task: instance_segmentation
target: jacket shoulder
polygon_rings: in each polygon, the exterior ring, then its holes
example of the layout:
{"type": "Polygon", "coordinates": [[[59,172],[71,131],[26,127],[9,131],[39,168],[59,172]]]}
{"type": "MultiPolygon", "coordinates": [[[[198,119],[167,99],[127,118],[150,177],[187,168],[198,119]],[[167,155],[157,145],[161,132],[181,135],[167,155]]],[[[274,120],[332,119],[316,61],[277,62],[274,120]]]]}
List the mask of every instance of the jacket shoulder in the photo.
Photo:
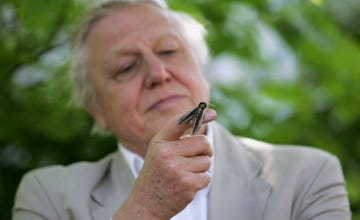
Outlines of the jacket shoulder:
{"type": "Polygon", "coordinates": [[[279,159],[283,157],[289,160],[304,160],[308,162],[312,160],[325,160],[331,158],[335,158],[335,156],[323,150],[316,148],[308,146],[292,145],[286,145],[272,144],[248,138],[238,137],[238,141],[240,141],[242,146],[243,146],[255,157],[260,159],[264,159],[270,156],[279,159]]]}
{"type": "Polygon", "coordinates": [[[237,161],[238,166],[247,166],[258,169],[264,174],[273,172],[274,171],[280,175],[286,175],[293,171],[293,175],[304,173],[308,174],[315,171],[314,169],[319,169],[323,166],[331,165],[340,168],[340,164],[337,157],[323,150],[312,147],[295,145],[283,145],[273,144],[249,138],[236,136],[232,134],[220,125],[216,123],[213,125],[216,136],[215,137],[215,144],[219,145],[218,153],[225,154],[225,158],[232,158],[232,161],[237,161]]]}
{"type": "Polygon", "coordinates": [[[107,174],[114,154],[111,154],[98,162],[80,162],[65,166],[51,166],[43,168],[39,168],[31,171],[24,175],[17,190],[13,211],[14,219],[24,219],[18,216],[24,215],[28,219],[30,213],[48,219],[54,219],[56,215],[59,219],[63,219],[66,212],[64,204],[66,204],[70,198],[75,200],[79,207],[87,205],[92,191],[107,174]]]}
{"type": "Polygon", "coordinates": [[[262,168],[262,176],[269,180],[274,179],[280,180],[291,179],[300,182],[305,179],[314,181],[316,179],[323,173],[333,173],[329,176],[333,177],[335,181],[343,182],[343,178],[341,165],[337,157],[326,151],[308,146],[288,145],[276,145],[263,142],[247,138],[238,138],[248,153],[249,157],[253,158],[262,168]]]}
{"type": "Polygon", "coordinates": [[[242,144],[247,150],[255,159],[263,161],[265,163],[272,163],[279,166],[284,166],[291,167],[292,164],[298,166],[300,165],[306,168],[320,166],[325,163],[334,163],[339,165],[339,162],[336,156],[330,153],[320,149],[308,146],[292,145],[280,145],[272,144],[247,138],[239,138],[239,140],[242,144]]]}
{"type": "Polygon", "coordinates": [[[65,165],[55,165],[47,167],[35,169],[26,174],[23,179],[31,178],[32,177],[37,179],[43,181],[49,182],[50,185],[64,185],[62,184],[57,184],[60,183],[66,182],[70,184],[67,187],[72,184],[77,185],[79,181],[85,181],[91,179],[97,179],[106,172],[112,158],[112,154],[98,161],[94,162],[79,162],[64,166],[65,165]]]}

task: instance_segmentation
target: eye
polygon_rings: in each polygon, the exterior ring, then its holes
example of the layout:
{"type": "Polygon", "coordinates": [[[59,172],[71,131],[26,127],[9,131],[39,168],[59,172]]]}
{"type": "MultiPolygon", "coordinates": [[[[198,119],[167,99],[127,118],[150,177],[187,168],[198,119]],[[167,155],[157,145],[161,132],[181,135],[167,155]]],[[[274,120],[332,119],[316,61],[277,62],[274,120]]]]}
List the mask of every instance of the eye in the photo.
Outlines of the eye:
{"type": "Polygon", "coordinates": [[[118,72],[118,74],[123,74],[128,73],[134,68],[136,63],[134,62],[132,63],[131,63],[127,65],[124,65],[126,66],[120,68],[118,72]]]}
{"type": "Polygon", "coordinates": [[[164,55],[165,56],[174,54],[178,51],[175,49],[168,49],[166,50],[162,50],[158,53],[161,55],[164,55]]]}
{"type": "Polygon", "coordinates": [[[116,71],[114,74],[114,78],[115,78],[120,81],[126,81],[132,79],[136,74],[136,69],[139,63],[139,61],[137,60],[133,60],[135,61],[132,61],[120,66],[116,71]]]}
{"type": "Polygon", "coordinates": [[[140,61],[138,60],[140,59],[132,59],[120,66],[119,70],[118,70],[117,74],[127,74],[133,71],[138,65],[140,61]]]}

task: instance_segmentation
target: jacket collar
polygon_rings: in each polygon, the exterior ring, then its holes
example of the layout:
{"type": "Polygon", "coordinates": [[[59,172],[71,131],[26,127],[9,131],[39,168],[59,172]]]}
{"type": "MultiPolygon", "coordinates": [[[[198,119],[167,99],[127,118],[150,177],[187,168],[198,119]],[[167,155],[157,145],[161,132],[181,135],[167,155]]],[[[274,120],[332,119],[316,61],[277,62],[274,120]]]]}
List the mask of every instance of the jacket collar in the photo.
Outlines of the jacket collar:
{"type": "MultiPolygon", "coordinates": [[[[213,123],[214,133],[214,144],[215,166],[211,188],[209,194],[209,219],[247,219],[258,220],[263,219],[263,214],[272,189],[271,185],[261,176],[264,165],[264,160],[267,154],[267,148],[261,149],[262,154],[257,154],[249,150],[249,146],[258,148],[259,146],[246,140],[239,140],[232,135],[225,129],[217,123],[213,123]]],[[[117,151],[108,157],[103,177],[95,188],[91,196],[90,208],[94,219],[109,219],[121,205],[131,190],[135,180],[122,154],[117,151]]]]}
{"type": "Polygon", "coordinates": [[[236,138],[218,124],[214,123],[215,145],[215,170],[212,185],[209,196],[209,219],[247,219],[258,220],[263,219],[263,214],[272,189],[271,185],[264,180],[261,176],[264,164],[263,155],[267,154],[266,149],[260,154],[255,154],[248,150],[248,144],[236,138]]]}
{"type": "Polygon", "coordinates": [[[127,165],[125,159],[121,153],[118,151],[113,153],[109,162],[107,171],[105,175],[98,185],[94,190],[91,196],[90,210],[92,210],[92,214],[94,219],[110,219],[126,198],[131,190],[135,180],[132,174],[130,169],[127,165]]]}

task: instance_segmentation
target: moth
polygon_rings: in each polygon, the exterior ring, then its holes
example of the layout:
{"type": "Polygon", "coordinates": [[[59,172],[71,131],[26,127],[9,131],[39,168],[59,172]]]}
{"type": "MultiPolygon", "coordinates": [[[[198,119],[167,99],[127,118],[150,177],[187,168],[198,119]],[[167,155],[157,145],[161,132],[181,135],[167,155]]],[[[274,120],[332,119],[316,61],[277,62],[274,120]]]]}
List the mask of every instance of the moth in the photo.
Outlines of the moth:
{"type": "Polygon", "coordinates": [[[198,132],[201,126],[204,116],[205,109],[207,108],[207,104],[204,102],[200,102],[199,105],[192,110],[186,113],[182,116],[179,119],[177,123],[180,124],[187,122],[188,122],[193,126],[192,133],[194,135],[198,132]]]}

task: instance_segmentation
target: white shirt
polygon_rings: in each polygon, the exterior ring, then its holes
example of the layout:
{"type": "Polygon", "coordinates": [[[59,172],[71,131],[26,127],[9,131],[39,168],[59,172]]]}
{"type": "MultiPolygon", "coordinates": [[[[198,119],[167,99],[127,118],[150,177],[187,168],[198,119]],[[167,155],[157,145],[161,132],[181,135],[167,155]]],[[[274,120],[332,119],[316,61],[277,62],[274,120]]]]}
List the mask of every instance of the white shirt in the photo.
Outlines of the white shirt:
{"type": "MultiPolygon", "coordinates": [[[[211,185],[211,181],[210,184],[205,188],[197,192],[193,200],[189,203],[187,207],[172,218],[170,220],[206,220],[208,211],[208,193],[211,185]]],[[[130,168],[135,178],[137,178],[138,174],[142,167],[144,162],[143,158],[127,149],[120,144],[118,145],[119,149],[124,156],[128,165],[130,168]]],[[[210,125],[207,125],[207,133],[206,135],[213,150],[213,131],[210,125]]],[[[212,178],[214,167],[214,154],[211,158],[211,165],[209,169],[209,173],[212,178]]]]}

